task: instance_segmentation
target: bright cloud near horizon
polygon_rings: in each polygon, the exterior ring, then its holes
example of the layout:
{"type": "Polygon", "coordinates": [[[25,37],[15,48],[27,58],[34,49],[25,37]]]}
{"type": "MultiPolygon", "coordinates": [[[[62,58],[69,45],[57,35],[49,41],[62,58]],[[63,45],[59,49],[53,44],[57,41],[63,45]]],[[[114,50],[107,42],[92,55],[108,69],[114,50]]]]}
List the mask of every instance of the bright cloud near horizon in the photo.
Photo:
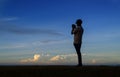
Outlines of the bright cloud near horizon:
{"type": "Polygon", "coordinates": [[[19,65],[23,64],[30,65],[28,64],[39,65],[51,65],[51,64],[55,65],[59,64],[64,65],[77,65],[77,57],[76,52],[73,45],[73,36],[70,34],[71,30],[71,24],[75,23],[77,19],[81,18],[83,20],[83,24],[82,25],[84,29],[83,41],[82,46],[81,53],[82,51],[82,60],[84,65],[119,65],[120,63],[119,57],[120,51],[120,40],[119,42],[120,36],[120,0],[34,0],[0,0],[0,65],[19,65]]]}
{"type": "Polygon", "coordinates": [[[39,54],[34,54],[34,56],[35,57],[31,58],[21,60],[19,61],[23,63],[30,62],[37,62],[39,60],[40,56],[39,54]]]}

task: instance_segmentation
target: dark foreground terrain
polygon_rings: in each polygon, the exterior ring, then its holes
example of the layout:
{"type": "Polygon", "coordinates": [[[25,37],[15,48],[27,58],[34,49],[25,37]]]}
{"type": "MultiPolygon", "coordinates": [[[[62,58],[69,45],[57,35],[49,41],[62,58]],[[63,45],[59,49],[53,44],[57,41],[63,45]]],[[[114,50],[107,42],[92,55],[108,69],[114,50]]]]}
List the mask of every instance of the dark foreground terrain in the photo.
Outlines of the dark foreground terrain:
{"type": "Polygon", "coordinates": [[[0,66],[0,77],[120,77],[120,67],[116,66],[85,66],[81,67],[73,66],[0,66]]]}

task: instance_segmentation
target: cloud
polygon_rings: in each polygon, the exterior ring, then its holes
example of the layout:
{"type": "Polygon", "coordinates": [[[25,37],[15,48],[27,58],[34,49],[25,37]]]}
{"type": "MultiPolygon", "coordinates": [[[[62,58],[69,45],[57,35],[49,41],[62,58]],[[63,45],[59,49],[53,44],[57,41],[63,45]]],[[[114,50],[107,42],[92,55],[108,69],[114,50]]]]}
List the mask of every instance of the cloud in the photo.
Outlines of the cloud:
{"type": "Polygon", "coordinates": [[[46,45],[50,44],[48,45],[53,44],[59,44],[68,43],[69,41],[65,39],[63,40],[64,39],[60,40],[56,40],[48,39],[49,40],[45,39],[43,40],[41,40],[32,42],[32,45],[37,46],[41,45],[45,45],[46,43],[46,45]]]}
{"type": "Polygon", "coordinates": [[[51,58],[50,61],[55,61],[64,60],[68,58],[70,59],[72,57],[76,57],[78,55],[74,54],[69,54],[65,55],[57,55],[51,58]]]}
{"type": "Polygon", "coordinates": [[[28,58],[20,60],[19,62],[24,64],[25,62],[25,64],[30,63],[28,64],[32,63],[35,64],[33,63],[37,63],[41,65],[43,64],[44,65],[55,65],[53,64],[57,65],[66,64],[73,63],[71,64],[76,64],[77,60],[76,54],[72,54],[58,55],[53,56],[50,54],[42,54],[42,52],[39,56],[39,54],[35,54],[33,58],[28,58]],[[38,63],[39,58],[40,60],[38,63]]]}
{"type": "Polygon", "coordinates": [[[52,61],[57,61],[65,59],[65,57],[58,55],[53,57],[49,60],[52,61]]]}
{"type": "Polygon", "coordinates": [[[86,53],[82,53],[82,56],[87,56],[87,54],[86,53]]]}
{"type": "Polygon", "coordinates": [[[3,22],[7,21],[11,21],[19,19],[16,17],[7,17],[5,18],[1,18],[0,21],[5,21],[3,22]]]}
{"type": "Polygon", "coordinates": [[[9,32],[17,34],[41,34],[54,35],[61,35],[60,33],[53,31],[55,30],[50,30],[38,29],[22,29],[18,28],[20,29],[16,28],[17,29],[14,28],[12,29],[7,29],[8,31],[9,32]]]}
{"type": "Polygon", "coordinates": [[[9,44],[0,46],[0,49],[11,49],[20,48],[24,48],[30,46],[30,44],[24,43],[13,43],[9,44]]]}
{"type": "Polygon", "coordinates": [[[20,60],[21,63],[32,62],[37,62],[39,60],[40,56],[39,54],[34,54],[33,60],[32,58],[31,58],[20,60]]]}
{"type": "Polygon", "coordinates": [[[94,59],[92,59],[92,63],[95,64],[96,64],[96,60],[94,59]]]}
{"type": "MultiPolygon", "coordinates": [[[[39,29],[34,28],[36,29],[31,28],[27,28],[19,27],[18,26],[5,23],[0,23],[0,32],[4,32],[11,33],[24,35],[27,34],[41,34],[46,35],[44,34],[49,35],[57,35],[59,36],[64,35],[54,30],[50,29],[41,29],[37,28],[39,29]]],[[[11,19],[5,19],[8,20],[13,20],[11,19]]],[[[13,17],[13,19],[14,19],[14,18],[13,17]]]]}

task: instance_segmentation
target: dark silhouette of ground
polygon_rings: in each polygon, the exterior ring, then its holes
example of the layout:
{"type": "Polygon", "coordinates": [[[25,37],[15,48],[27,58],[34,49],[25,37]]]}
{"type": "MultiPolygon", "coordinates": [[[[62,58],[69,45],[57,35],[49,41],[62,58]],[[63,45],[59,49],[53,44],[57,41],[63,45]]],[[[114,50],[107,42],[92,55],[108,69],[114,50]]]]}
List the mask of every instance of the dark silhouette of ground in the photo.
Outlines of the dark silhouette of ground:
{"type": "Polygon", "coordinates": [[[85,66],[81,67],[73,66],[0,66],[0,77],[120,77],[120,67],[118,66],[85,66]]]}

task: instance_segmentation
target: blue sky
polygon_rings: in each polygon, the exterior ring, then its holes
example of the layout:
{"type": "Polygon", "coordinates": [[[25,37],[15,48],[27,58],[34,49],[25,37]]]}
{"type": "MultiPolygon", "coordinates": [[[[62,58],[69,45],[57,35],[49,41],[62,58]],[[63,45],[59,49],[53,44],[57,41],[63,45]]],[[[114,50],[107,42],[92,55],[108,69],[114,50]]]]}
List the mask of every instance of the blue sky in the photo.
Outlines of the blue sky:
{"type": "Polygon", "coordinates": [[[73,36],[70,34],[71,30],[71,24],[75,23],[76,20],[80,18],[83,20],[83,27],[85,31],[83,36],[82,53],[83,60],[83,64],[88,65],[115,65],[120,64],[119,56],[120,52],[120,40],[119,42],[120,36],[120,30],[119,32],[120,24],[120,0],[0,0],[0,65],[6,64],[5,65],[15,64],[24,65],[22,64],[43,65],[51,65],[55,64],[55,65],[59,64],[64,65],[76,65],[77,63],[77,58],[75,50],[72,43],[73,43],[73,36]]]}

